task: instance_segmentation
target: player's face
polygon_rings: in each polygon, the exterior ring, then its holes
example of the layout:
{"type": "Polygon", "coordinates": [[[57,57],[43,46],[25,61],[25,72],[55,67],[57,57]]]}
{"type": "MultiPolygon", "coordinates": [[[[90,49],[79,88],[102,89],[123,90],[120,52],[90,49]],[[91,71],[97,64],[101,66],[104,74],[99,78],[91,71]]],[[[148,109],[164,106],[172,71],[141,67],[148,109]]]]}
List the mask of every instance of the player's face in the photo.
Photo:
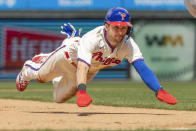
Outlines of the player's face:
{"type": "Polygon", "coordinates": [[[107,24],[105,25],[106,29],[108,38],[109,36],[108,40],[110,40],[116,43],[120,43],[123,39],[126,34],[126,33],[128,29],[128,27],[126,26],[115,26],[107,24]]]}

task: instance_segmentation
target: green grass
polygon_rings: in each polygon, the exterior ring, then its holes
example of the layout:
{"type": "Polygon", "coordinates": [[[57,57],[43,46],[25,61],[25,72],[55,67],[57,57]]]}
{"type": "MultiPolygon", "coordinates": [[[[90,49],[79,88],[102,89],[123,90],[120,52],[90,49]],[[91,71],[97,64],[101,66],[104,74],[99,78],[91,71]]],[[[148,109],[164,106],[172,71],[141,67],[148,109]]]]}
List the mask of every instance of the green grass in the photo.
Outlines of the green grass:
{"type": "MultiPolygon", "coordinates": [[[[111,82],[101,81],[94,81],[89,84],[87,88],[87,93],[91,96],[93,100],[93,104],[97,105],[101,105],[127,107],[151,108],[165,109],[180,110],[189,110],[196,111],[196,94],[195,96],[196,88],[196,82],[164,82],[160,84],[171,94],[177,98],[178,104],[173,106],[164,103],[157,100],[153,91],[150,90],[144,83],[140,83],[124,81],[111,82]]],[[[15,88],[15,82],[0,82],[0,98],[17,99],[35,100],[53,102],[53,95],[52,97],[53,89],[51,83],[46,83],[30,82],[28,88],[23,92],[17,92],[15,88]]],[[[74,97],[67,102],[71,103],[76,103],[76,97],[74,97]]]]}

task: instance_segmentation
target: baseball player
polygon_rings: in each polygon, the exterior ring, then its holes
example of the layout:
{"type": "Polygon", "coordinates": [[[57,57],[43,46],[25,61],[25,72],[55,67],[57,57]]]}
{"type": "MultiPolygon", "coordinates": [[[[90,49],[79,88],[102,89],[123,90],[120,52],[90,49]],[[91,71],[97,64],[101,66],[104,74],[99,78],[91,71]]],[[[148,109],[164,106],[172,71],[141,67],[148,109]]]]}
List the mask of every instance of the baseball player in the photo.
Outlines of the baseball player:
{"type": "Polygon", "coordinates": [[[184,2],[190,14],[195,18],[196,18],[196,0],[184,0],[184,2]]]}
{"type": "Polygon", "coordinates": [[[92,101],[91,97],[87,93],[86,88],[88,83],[97,73],[101,69],[117,65],[125,58],[133,65],[147,86],[155,92],[157,99],[164,102],[168,104],[174,105],[178,102],[174,97],[165,91],[160,85],[158,81],[152,71],[145,64],[143,56],[134,40],[130,37],[134,28],[130,22],[130,17],[129,13],[126,9],[119,7],[115,7],[110,9],[109,9],[105,17],[104,26],[100,26],[90,31],[81,37],[70,37],[64,40],[61,46],[54,51],[49,54],[45,57],[43,55],[43,61],[39,62],[41,60],[36,61],[36,57],[31,60],[26,61],[21,71],[18,75],[16,81],[16,86],[19,91],[24,91],[26,88],[30,80],[35,79],[41,82],[45,82],[52,81],[54,89],[54,100],[59,103],[64,102],[76,94],[77,96],[77,105],[80,107],[85,107],[89,105],[92,101]]]}

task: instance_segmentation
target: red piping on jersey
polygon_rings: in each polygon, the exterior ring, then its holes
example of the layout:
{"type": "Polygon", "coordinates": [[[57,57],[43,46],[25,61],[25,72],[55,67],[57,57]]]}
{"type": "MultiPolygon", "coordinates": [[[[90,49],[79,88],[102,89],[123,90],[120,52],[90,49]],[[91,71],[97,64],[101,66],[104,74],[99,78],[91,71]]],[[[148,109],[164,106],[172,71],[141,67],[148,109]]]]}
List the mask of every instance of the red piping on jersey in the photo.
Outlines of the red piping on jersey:
{"type": "Polygon", "coordinates": [[[111,45],[106,36],[106,30],[104,28],[104,38],[109,47],[110,47],[113,53],[114,49],[111,45]]]}
{"type": "MultiPolygon", "coordinates": [[[[70,57],[68,53],[69,52],[65,52],[65,55],[68,60],[70,59],[70,57]]],[[[77,68],[77,65],[73,62],[71,62],[72,65],[77,68]]]]}

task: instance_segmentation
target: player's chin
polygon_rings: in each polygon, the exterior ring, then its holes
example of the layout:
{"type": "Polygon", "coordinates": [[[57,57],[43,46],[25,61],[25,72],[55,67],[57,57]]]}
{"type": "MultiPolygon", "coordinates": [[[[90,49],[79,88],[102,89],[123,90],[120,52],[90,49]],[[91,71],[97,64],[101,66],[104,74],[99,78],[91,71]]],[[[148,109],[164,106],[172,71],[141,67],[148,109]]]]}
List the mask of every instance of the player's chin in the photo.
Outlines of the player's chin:
{"type": "Polygon", "coordinates": [[[121,41],[122,43],[123,38],[124,37],[116,37],[116,42],[120,43],[121,41]]]}

